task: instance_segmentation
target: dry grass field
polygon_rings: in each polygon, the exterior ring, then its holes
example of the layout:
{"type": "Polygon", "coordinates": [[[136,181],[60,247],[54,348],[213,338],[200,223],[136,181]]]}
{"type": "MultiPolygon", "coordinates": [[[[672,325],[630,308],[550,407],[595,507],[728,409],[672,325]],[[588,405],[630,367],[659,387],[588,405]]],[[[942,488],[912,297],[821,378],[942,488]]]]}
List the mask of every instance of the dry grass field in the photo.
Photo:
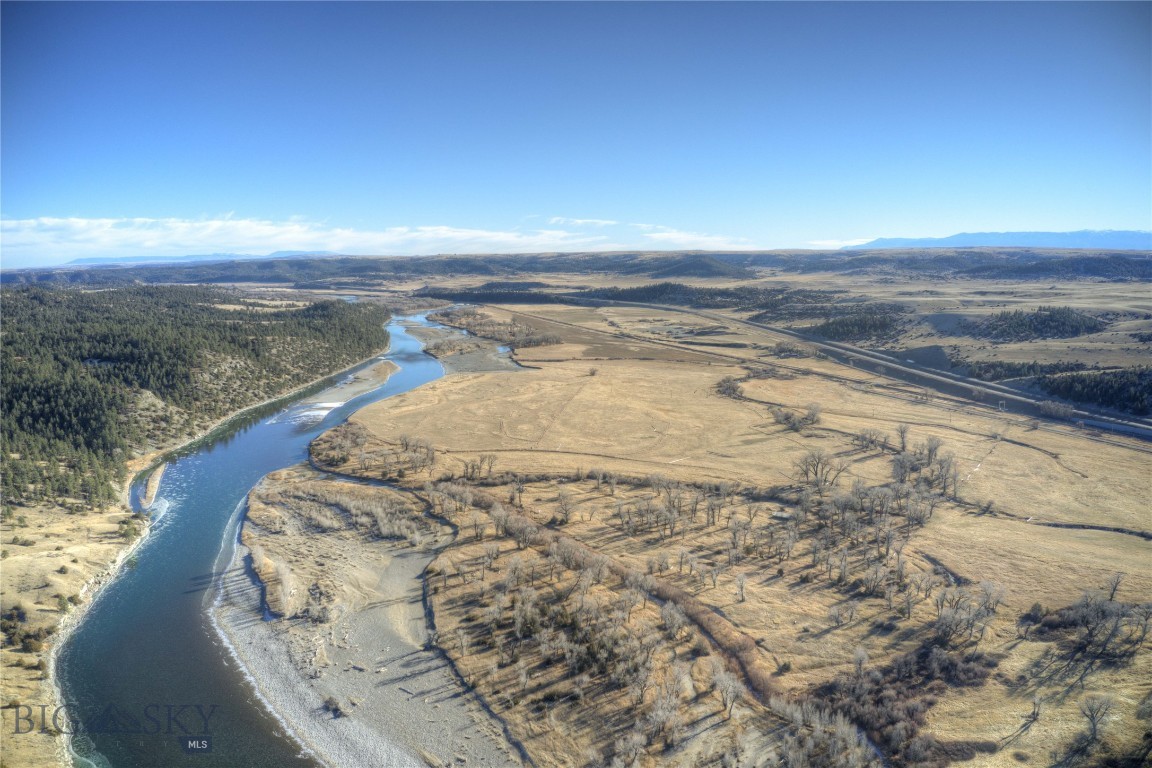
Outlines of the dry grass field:
{"type": "Polygon", "coordinates": [[[1016,417],[816,358],[776,357],[773,334],[669,311],[517,306],[482,310],[493,319],[528,324],[560,343],[516,350],[524,371],[454,375],[360,411],[349,426],[316,441],[313,457],[347,473],[395,479],[460,529],[456,541],[434,562],[431,598],[442,648],[529,751],[548,764],[729,764],[742,749],[748,764],[807,751],[814,765],[832,765],[856,730],[834,722],[836,714],[849,716],[899,765],[939,765],[959,758],[974,766],[1139,764],[1152,704],[1152,660],[1144,640],[1152,582],[1149,541],[1152,455],[1144,444],[1016,417]],[[1111,695],[1093,742],[1081,707],[1111,695]],[[744,682],[748,695],[723,697],[730,675],[744,682]],[[412,458],[433,446],[435,464],[412,458]]]}
{"type": "Polygon", "coordinates": [[[1062,281],[952,280],[901,278],[857,274],[817,273],[787,279],[794,286],[824,290],[842,290],[877,301],[899,303],[911,308],[915,321],[894,346],[910,348],[940,344],[958,356],[976,360],[999,360],[1015,362],[1078,360],[1089,365],[1124,366],[1152,363],[1152,344],[1135,340],[1130,334],[1152,331],[1152,300],[1145,282],[1062,281]],[[1104,315],[1113,322],[1104,332],[1066,339],[1044,339],[996,344],[950,333],[961,319],[979,320],[993,313],[1014,310],[1032,311],[1039,306],[1067,306],[1092,315],[1104,315]]]}
{"type": "Polygon", "coordinates": [[[110,511],[79,517],[58,508],[20,509],[19,513],[28,512],[28,525],[19,524],[24,514],[18,514],[12,522],[0,525],[4,556],[0,571],[0,587],[6,632],[12,632],[13,643],[0,649],[0,686],[4,701],[0,713],[3,765],[14,768],[50,765],[57,761],[61,745],[56,733],[39,733],[39,722],[30,734],[28,721],[17,722],[17,716],[27,717],[29,709],[16,710],[15,705],[33,706],[36,713],[40,704],[50,705],[56,699],[47,675],[49,653],[63,621],[88,597],[92,583],[108,573],[109,566],[126,547],[119,526],[131,516],[124,512],[110,511]]]}
{"type": "MultiPolygon", "coordinates": [[[[894,351],[940,346],[951,357],[980,361],[1033,362],[1082,362],[1089,366],[1120,367],[1152,363],[1152,342],[1139,342],[1132,334],[1152,332],[1152,301],[1145,283],[1137,281],[1067,280],[1011,280],[948,278],[882,271],[822,272],[802,273],[760,270],[760,278],[745,280],[721,278],[676,277],[669,280],[703,288],[782,288],[831,292],[853,301],[900,305],[907,309],[905,328],[879,346],[894,351]],[[1017,310],[1031,311],[1040,306],[1066,307],[1108,320],[1109,327],[1101,332],[1066,339],[1044,338],[1023,342],[996,342],[956,334],[962,320],[976,321],[998,312],[1017,310]]],[[[545,292],[568,292],[591,288],[631,288],[653,283],[647,275],[526,273],[501,276],[501,280],[545,283],[545,292]]],[[[427,286],[426,279],[382,281],[372,289],[313,291],[307,295],[322,296],[357,294],[401,306],[412,301],[409,294],[427,286]]],[[[444,290],[475,288],[491,280],[491,276],[451,275],[437,277],[436,286],[444,290]]],[[[800,329],[821,322],[820,317],[783,321],[800,329]]],[[[279,286],[266,286],[270,296],[286,292],[279,286]]],[[[543,312],[553,307],[547,305],[537,308],[543,312]]]]}
{"type": "MultiPolygon", "coordinates": [[[[14,507],[11,517],[0,524],[1,547],[0,552],[0,606],[5,632],[12,641],[0,648],[0,693],[2,697],[0,750],[5,768],[36,767],[62,763],[63,743],[54,729],[28,731],[28,721],[17,722],[18,715],[26,718],[29,711],[15,705],[32,706],[37,713],[40,705],[54,706],[56,695],[49,677],[49,656],[66,621],[73,620],[98,587],[114,574],[118,566],[128,556],[127,546],[144,527],[128,510],[111,507],[85,515],[53,505],[37,507],[14,507]]],[[[130,466],[137,471],[147,468],[147,460],[139,460],[130,466]]]]}

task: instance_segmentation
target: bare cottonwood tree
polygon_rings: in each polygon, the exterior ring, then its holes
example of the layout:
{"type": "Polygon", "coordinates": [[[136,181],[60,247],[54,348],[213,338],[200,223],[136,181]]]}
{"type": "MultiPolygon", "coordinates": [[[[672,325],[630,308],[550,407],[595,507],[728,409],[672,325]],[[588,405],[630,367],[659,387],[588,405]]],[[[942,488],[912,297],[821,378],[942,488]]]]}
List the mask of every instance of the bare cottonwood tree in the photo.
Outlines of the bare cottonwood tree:
{"type": "Polygon", "coordinates": [[[1089,694],[1080,703],[1080,711],[1087,720],[1090,728],[1089,738],[1092,743],[1099,739],[1099,729],[1114,707],[1114,700],[1111,696],[1100,694],[1089,694]]]}
{"type": "Polygon", "coordinates": [[[795,476],[797,480],[816,489],[818,493],[822,495],[824,490],[834,485],[842,473],[846,471],[848,467],[847,463],[830,455],[821,448],[810,449],[794,463],[795,476]]]}
{"type": "Polygon", "coordinates": [[[904,423],[899,423],[896,428],[896,432],[899,440],[899,451],[902,453],[908,450],[908,443],[907,438],[910,428],[908,424],[904,423]]]}
{"type": "Polygon", "coordinates": [[[485,531],[487,526],[487,518],[478,510],[474,510],[471,516],[471,523],[473,530],[475,540],[479,541],[483,540],[485,531]]]}
{"type": "Polygon", "coordinates": [[[688,624],[688,620],[684,613],[676,604],[669,600],[664,603],[661,609],[661,617],[670,638],[676,640],[681,632],[688,624]]]}
{"type": "Polygon", "coordinates": [[[560,490],[557,497],[557,504],[560,512],[562,524],[567,524],[575,507],[575,503],[571,494],[566,490],[560,490]]]}
{"type": "Polygon", "coordinates": [[[486,570],[491,570],[495,561],[498,559],[500,552],[500,548],[498,544],[494,543],[490,543],[484,546],[483,556],[484,568],[486,570]]]}
{"type": "Polygon", "coordinates": [[[1108,599],[1110,602],[1115,600],[1115,596],[1124,578],[1125,574],[1118,572],[1110,576],[1106,585],[1109,591],[1109,595],[1108,599]]]}
{"type": "Polygon", "coordinates": [[[728,719],[730,719],[735,706],[744,696],[746,692],[745,686],[736,676],[726,669],[721,669],[715,674],[714,681],[715,688],[721,697],[722,705],[728,719]]]}
{"type": "Polygon", "coordinates": [[[642,600],[641,594],[635,589],[630,588],[624,590],[620,596],[621,609],[625,612],[625,623],[629,622],[632,613],[636,606],[640,604],[642,600]]]}

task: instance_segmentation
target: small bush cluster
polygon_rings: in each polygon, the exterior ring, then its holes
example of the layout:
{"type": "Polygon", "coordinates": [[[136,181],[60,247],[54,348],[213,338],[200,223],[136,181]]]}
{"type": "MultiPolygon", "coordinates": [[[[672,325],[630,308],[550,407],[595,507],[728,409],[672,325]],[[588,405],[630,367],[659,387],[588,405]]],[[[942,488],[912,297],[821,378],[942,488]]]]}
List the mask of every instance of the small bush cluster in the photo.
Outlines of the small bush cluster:
{"type": "Polygon", "coordinates": [[[717,391],[720,395],[736,399],[741,399],[744,393],[739,380],[732,376],[726,376],[719,381],[716,386],[717,391]]]}
{"type": "Polygon", "coordinates": [[[1037,637],[1066,637],[1071,642],[1073,650],[1105,658],[1121,658],[1132,654],[1143,645],[1152,626],[1152,603],[1131,604],[1118,601],[1099,591],[1087,591],[1075,604],[1046,614],[1038,623],[1037,637]]]}
{"type": "Polygon", "coordinates": [[[803,414],[784,408],[775,408],[772,412],[775,422],[786,426],[793,431],[801,431],[820,422],[820,406],[816,404],[808,404],[803,414]]]}
{"type": "Polygon", "coordinates": [[[935,645],[927,644],[916,651],[896,657],[889,666],[879,669],[860,669],[860,673],[840,675],[817,690],[814,697],[833,711],[842,714],[866,732],[869,738],[899,765],[945,765],[948,761],[941,746],[933,737],[919,732],[926,722],[927,712],[949,686],[974,686],[983,684],[997,663],[982,653],[950,653],[935,645]]]}
{"type": "Polygon", "coordinates": [[[27,625],[27,613],[22,604],[17,603],[0,615],[0,629],[3,633],[7,644],[28,653],[38,653],[43,650],[44,642],[52,633],[52,627],[41,627],[33,629],[27,625]]]}

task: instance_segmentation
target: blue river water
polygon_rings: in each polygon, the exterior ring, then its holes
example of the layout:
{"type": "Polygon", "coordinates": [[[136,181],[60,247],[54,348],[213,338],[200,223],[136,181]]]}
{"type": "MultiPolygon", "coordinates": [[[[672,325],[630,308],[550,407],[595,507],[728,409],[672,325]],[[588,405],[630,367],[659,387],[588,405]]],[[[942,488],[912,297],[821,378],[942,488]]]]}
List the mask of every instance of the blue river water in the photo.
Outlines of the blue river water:
{"type": "Polygon", "coordinates": [[[444,375],[442,368],[403,327],[403,322],[431,325],[423,316],[396,318],[390,323],[391,345],[386,357],[401,367],[383,386],[334,408],[298,403],[241,421],[169,462],[152,510],[155,520],[148,536],[119,575],[102,590],[60,650],[56,670],[71,724],[75,765],[120,768],[235,768],[279,768],[315,766],[263,707],[212,626],[209,614],[217,579],[232,552],[246,494],[266,473],[306,460],[309,441],[365,405],[414,388],[444,375]]]}

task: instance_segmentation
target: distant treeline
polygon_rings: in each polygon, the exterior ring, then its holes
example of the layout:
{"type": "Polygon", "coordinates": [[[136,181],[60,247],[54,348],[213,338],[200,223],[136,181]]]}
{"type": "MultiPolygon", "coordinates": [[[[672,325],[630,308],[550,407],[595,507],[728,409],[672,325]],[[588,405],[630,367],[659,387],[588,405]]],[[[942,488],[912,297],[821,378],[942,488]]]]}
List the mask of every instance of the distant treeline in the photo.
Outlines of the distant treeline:
{"type": "Polygon", "coordinates": [[[865,313],[897,313],[905,310],[902,306],[895,304],[867,304],[849,300],[845,291],[798,289],[775,286],[741,286],[730,288],[713,288],[687,285],[674,282],[662,282],[624,289],[610,288],[589,290],[569,295],[573,298],[661,304],[707,308],[729,308],[757,312],[750,319],[757,322],[770,322],[795,319],[832,318],[865,313]]]}
{"type": "Polygon", "coordinates": [[[507,281],[490,281],[478,287],[478,290],[493,291],[528,291],[542,289],[550,287],[547,283],[536,281],[523,281],[509,280],[507,281]]]}
{"type": "Polygon", "coordinates": [[[1037,380],[1038,385],[1047,393],[1067,400],[1084,403],[1092,403],[1142,416],[1152,413],[1152,367],[1142,366],[1127,369],[1096,372],[1084,372],[1044,375],[1037,380]]]}
{"type": "Polygon", "coordinates": [[[579,299],[598,299],[602,300],[716,308],[746,306],[756,301],[761,292],[752,288],[714,288],[691,286],[680,283],[668,281],[627,288],[619,288],[613,287],[587,290],[573,295],[579,299]]]}
{"type": "Polygon", "coordinates": [[[879,312],[869,311],[828,320],[821,324],[804,330],[831,340],[842,341],[858,341],[891,335],[899,329],[898,315],[893,312],[879,312]]]}
{"type": "Polygon", "coordinates": [[[1031,377],[1059,373],[1085,370],[1088,366],[1081,362],[1057,362],[1053,363],[992,361],[978,361],[972,362],[956,361],[953,365],[966,367],[968,376],[985,381],[1000,381],[1014,378],[1031,377]]]}
{"type": "Polygon", "coordinates": [[[447,289],[428,287],[417,291],[418,295],[461,303],[492,304],[578,303],[590,300],[645,303],[704,308],[730,308],[756,312],[752,320],[760,322],[821,318],[828,320],[824,326],[828,333],[845,334],[828,338],[868,338],[894,328],[897,316],[907,310],[902,305],[885,303],[862,303],[848,298],[846,292],[762,286],[741,286],[730,288],[713,288],[666,281],[628,288],[601,288],[561,293],[538,291],[521,288],[510,290],[501,288],[447,289]],[[846,318],[844,323],[833,323],[833,318],[846,318]]]}
{"type": "Polygon", "coordinates": [[[1100,278],[1114,281],[1123,280],[1152,280],[1152,258],[1135,256],[1107,255],[1096,257],[1082,256],[1031,261],[1015,264],[987,265],[972,267],[961,271],[962,276],[976,278],[1009,279],[1063,279],[1100,278]]]}
{"type": "Polygon", "coordinates": [[[656,253],[646,252],[450,256],[369,258],[365,257],[306,257],[131,266],[63,267],[0,273],[0,282],[24,284],[126,285],[139,282],[162,283],[266,282],[314,287],[362,286],[389,279],[463,275],[513,279],[524,274],[591,273],[625,276],[646,276],[656,280],[687,277],[735,279],[753,279],[758,268],[790,272],[847,272],[861,270],[903,271],[966,279],[1065,279],[1152,280],[1152,254],[1145,252],[1080,251],[1028,248],[921,248],[862,251],[819,251],[789,250],[745,253],[705,252],[656,253]]]}
{"type": "Polygon", "coordinates": [[[482,304],[487,303],[512,304],[542,304],[563,303],[563,297],[555,294],[525,290],[446,289],[430,288],[418,290],[414,295],[454,302],[482,304]]]}
{"type": "Polygon", "coordinates": [[[350,280],[369,281],[402,277],[427,277],[454,274],[481,275],[499,275],[502,271],[498,264],[489,259],[473,257],[415,258],[381,258],[334,257],[330,258],[303,258],[263,259],[122,267],[107,266],[78,269],[59,268],[48,270],[33,270],[3,273],[4,283],[86,285],[126,285],[138,282],[155,283],[226,283],[249,282],[292,284],[331,280],[350,280]]]}
{"type": "Polygon", "coordinates": [[[963,333],[976,337],[1000,341],[1021,341],[1040,338],[1066,338],[1099,332],[1107,327],[1107,323],[1067,307],[1051,307],[1042,306],[1031,312],[1016,310],[996,313],[980,321],[962,323],[960,328],[963,333]]]}
{"type": "Polygon", "coordinates": [[[23,503],[66,497],[93,504],[109,500],[114,492],[111,480],[120,477],[128,449],[147,435],[163,437],[163,425],[148,424],[137,415],[140,394],[146,390],[163,402],[161,419],[172,420],[172,412],[191,414],[180,423],[187,425],[222,415],[351,364],[387,346],[386,312],[378,305],[325,302],[298,309],[266,311],[247,304],[234,293],[215,288],[191,286],[139,287],[83,291],[31,287],[2,290],[4,320],[2,422],[4,467],[2,486],[5,501],[23,503]]]}
{"type": "Polygon", "coordinates": [[[742,279],[756,278],[756,273],[742,266],[711,255],[696,255],[674,260],[653,270],[649,274],[654,279],[693,277],[742,279]]]}
{"type": "Polygon", "coordinates": [[[897,270],[967,279],[1102,279],[1114,281],[1135,280],[1152,280],[1152,254],[1145,252],[1071,251],[1063,249],[1012,248],[920,248],[916,249],[881,249],[869,251],[803,252],[750,254],[741,262],[745,265],[800,272],[847,272],[861,270],[897,270]]]}
{"type": "Polygon", "coordinates": [[[754,273],[729,261],[726,257],[695,253],[678,254],[622,253],[560,254],[408,257],[369,258],[350,257],[259,259],[138,266],[108,266],[11,271],[0,274],[0,280],[7,284],[123,285],[138,283],[218,283],[259,282],[291,284],[301,287],[324,287],[329,282],[346,286],[399,278],[429,278],[460,275],[501,277],[524,274],[593,273],[628,275],[751,278],[754,273]]]}

